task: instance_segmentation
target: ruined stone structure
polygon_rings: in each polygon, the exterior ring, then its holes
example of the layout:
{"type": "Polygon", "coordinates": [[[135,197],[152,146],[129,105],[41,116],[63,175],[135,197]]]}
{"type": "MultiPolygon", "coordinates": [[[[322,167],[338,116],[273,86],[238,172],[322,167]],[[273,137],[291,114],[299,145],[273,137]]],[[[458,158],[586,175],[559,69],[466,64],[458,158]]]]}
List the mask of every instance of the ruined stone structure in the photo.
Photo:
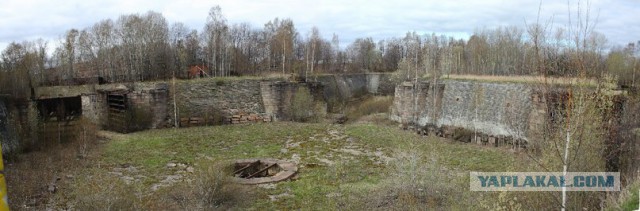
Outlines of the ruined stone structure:
{"type": "Polygon", "coordinates": [[[526,141],[539,135],[541,125],[544,121],[544,103],[538,98],[534,87],[525,84],[507,83],[493,83],[447,80],[435,86],[425,82],[415,84],[408,82],[404,82],[396,87],[394,103],[391,110],[390,118],[395,121],[407,124],[413,124],[419,127],[426,127],[432,130],[441,130],[442,136],[452,136],[454,128],[463,128],[474,133],[479,140],[467,140],[469,141],[489,143],[495,145],[506,142],[512,143],[526,141]]]}
{"type": "MultiPolygon", "coordinates": [[[[104,128],[107,128],[122,132],[128,132],[151,128],[161,128],[166,126],[166,122],[168,97],[168,86],[164,83],[153,83],[146,83],[112,84],[102,85],[63,86],[55,87],[41,87],[36,90],[36,95],[37,103],[43,104],[45,100],[51,99],[72,98],[79,98],[79,105],[70,105],[69,102],[62,106],[68,108],[72,106],[82,108],[76,113],[104,128]],[[112,99],[115,96],[120,96],[121,105],[117,105],[112,99]]],[[[68,111],[63,114],[56,114],[60,116],[68,116],[68,111]]],[[[43,111],[40,107],[40,117],[43,118],[43,111]]],[[[59,106],[61,105],[49,105],[52,106],[59,106]]]]}
{"type": "Polygon", "coordinates": [[[325,96],[323,95],[324,87],[321,83],[311,82],[299,84],[298,83],[280,82],[261,82],[261,90],[263,103],[266,113],[271,114],[275,120],[293,120],[292,113],[293,109],[308,109],[308,113],[315,113],[321,116],[326,115],[327,105],[325,96]],[[300,90],[303,94],[308,93],[311,107],[307,108],[299,108],[300,105],[296,105],[294,102],[296,95],[301,94],[300,90]]]}
{"type": "MultiPolygon", "coordinates": [[[[55,128],[68,128],[81,117],[97,124],[100,128],[122,132],[130,132],[154,128],[172,127],[177,124],[182,127],[206,125],[231,124],[293,120],[292,112],[299,110],[295,103],[301,99],[300,94],[308,95],[311,102],[304,107],[302,113],[324,116],[327,112],[328,101],[345,101],[368,94],[392,94],[394,85],[389,74],[346,74],[344,75],[323,75],[311,78],[306,82],[287,82],[280,79],[211,78],[205,79],[170,81],[120,83],[116,84],[89,84],[73,86],[60,86],[38,87],[35,91],[34,101],[26,101],[19,105],[15,103],[8,106],[6,118],[9,123],[6,129],[17,134],[29,134],[29,141],[38,140],[40,136],[51,141],[60,141],[60,134],[70,137],[69,130],[55,128]]],[[[18,135],[13,135],[15,142],[21,145],[28,140],[19,140],[18,135]]]]}
{"type": "MultiPolygon", "coordinates": [[[[201,80],[181,81],[176,84],[176,102],[178,117],[183,123],[187,117],[190,125],[196,125],[200,122],[208,124],[232,124],[252,122],[268,122],[278,120],[290,120],[288,112],[291,106],[291,101],[298,89],[307,89],[313,97],[313,101],[326,110],[326,104],[322,105],[325,101],[322,95],[323,85],[315,83],[306,83],[288,82],[273,80],[255,80],[245,79],[243,80],[233,80],[221,81],[201,80]]],[[[169,104],[169,111],[173,111],[173,106],[171,102],[169,104]]],[[[168,119],[173,119],[170,114],[168,119]]]]}
{"type": "MultiPolygon", "coordinates": [[[[103,128],[123,132],[129,132],[151,128],[180,127],[258,122],[285,121],[294,119],[292,112],[300,95],[308,95],[309,103],[305,105],[303,113],[323,115],[330,111],[331,104],[340,104],[352,99],[367,95],[395,95],[389,118],[403,124],[416,126],[418,130],[452,138],[461,131],[473,133],[473,138],[463,136],[464,141],[497,146],[503,144],[524,145],[540,138],[546,121],[550,114],[546,113],[549,103],[542,98],[538,87],[531,84],[446,80],[438,84],[405,82],[396,85],[389,74],[347,74],[342,75],[324,75],[308,78],[308,82],[289,82],[277,79],[213,78],[190,80],[127,83],[119,84],[98,84],[71,86],[40,87],[36,89],[35,101],[16,102],[0,101],[0,133],[4,151],[16,149],[20,145],[51,136],[37,131],[50,123],[58,129],[81,116],[103,128]]],[[[623,112],[621,107],[617,112],[623,112]]]]}
{"type": "Polygon", "coordinates": [[[6,100],[2,98],[0,98],[0,140],[2,140],[3,144],[3,151],[11,151],[13,150],[11,146],[13,144],[6,144],[9,143],[15,143],[14,137],[13,136],[10,132],[9,128],[9,124],[8,120],[9,112],[6,105],[6,100]]]}
{"type": "Polygon", "coordinates": [[[5,154],[14,152],[20,149],[21,145],[26,146],[30,145],[37,137],[37,133],[32,133],[30,129],[37,127],[37,123],[35,105],[23,100],[14,99],[9,96],[0,96],[0,139],[2,142],[2,153],[5,154]]]}
{"type": "Polygon", "coordinates": [[[340,101],[347,101],[353,98],[360,97],[367,94],[384,95],[391,95],[394,93],[395,83],[391,78],[391,74],[375,73],[368,74],[355,74],[333,75],[325,75],[317,77],[317,81],[325,85],[324,94],[327,99],[334,99],[340,101]]]}

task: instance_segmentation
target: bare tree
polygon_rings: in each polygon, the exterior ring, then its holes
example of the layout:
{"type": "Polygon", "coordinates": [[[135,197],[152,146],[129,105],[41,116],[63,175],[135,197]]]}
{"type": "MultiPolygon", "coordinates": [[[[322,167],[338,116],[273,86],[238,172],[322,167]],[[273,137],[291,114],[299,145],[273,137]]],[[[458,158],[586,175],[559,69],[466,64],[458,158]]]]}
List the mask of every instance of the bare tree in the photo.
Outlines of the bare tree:
{"type": "Polygon", "coordinates": [[[314,26],[309,33],[307,40],[306,53],[305,52],[306,63],[305,75],[304,77],[306,81],[307,77],[307,71],[310,71],[310,75],[314,75],[314,68],[316,65],[316,52],[319,51],[321,52],[321,49],[319,48],[321,44],[321,39],[318,28],[314,26]]]}
{"type": "Polygon", "coordinates": [[[202,33],[202,38],[204,42],[211,76],[224,76],[228,74],[225,71],[226,54],[228,35],[228,27],[226,18],[222,14],[220,6],[215,6],[210,9],[205,26],[202,33]]]}

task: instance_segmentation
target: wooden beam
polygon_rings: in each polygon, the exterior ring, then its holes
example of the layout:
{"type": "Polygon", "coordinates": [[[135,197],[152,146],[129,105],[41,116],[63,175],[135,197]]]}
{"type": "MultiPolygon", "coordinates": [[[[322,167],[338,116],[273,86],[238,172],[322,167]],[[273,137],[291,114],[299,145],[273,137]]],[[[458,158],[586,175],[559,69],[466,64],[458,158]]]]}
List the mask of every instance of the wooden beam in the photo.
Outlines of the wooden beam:
{"type": "Polygon", "coordinates": [[[246,166],[233,172],[233,175],[237,174],[256,164],[260,163],[260,160],[257,160],[257,161],[247,164],[246,166]]]}
{"type": "Polygon", "coordinates": [[[258,171],[253,174],[252,174],[245,178],[248,179],[249,179],[259,174],[260,173],[261,173],[276,165],[276,163],[274,163],[258,171]]]}

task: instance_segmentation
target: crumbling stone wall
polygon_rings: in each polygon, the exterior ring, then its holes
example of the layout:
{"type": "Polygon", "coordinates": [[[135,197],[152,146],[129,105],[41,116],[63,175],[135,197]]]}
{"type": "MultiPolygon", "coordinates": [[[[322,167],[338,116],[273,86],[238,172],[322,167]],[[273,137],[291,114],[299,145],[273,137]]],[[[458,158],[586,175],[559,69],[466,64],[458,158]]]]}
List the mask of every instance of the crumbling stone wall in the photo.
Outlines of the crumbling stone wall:
{"type": "Polygon", "coordinates": [[[266,113],[271,115],[275,120],[286,121],[292,120],[294,119],[292,115],[295,109],[301,109],[313,116],[322,116],[326,115],[327,105],[324,95],[324,85],[320,83],[314,82],[303,83],[279,81],[265,81],[260,83],[262,95],[262,99],[265,110],[266,113]],[[296,98],[296,94],[300,94],[299,89],[303,89],[310,94],[310,101],[311,106],[304,108],[295,106],[294,99],[296,98]]]}
{"type": "Polygon", "coordinates": [[[12,132],[14,130],[10,128],[9,117],[9,111],[6,105],[6,101],[4,98],[0,98],[0,138],[2,146],[2,153],[5,154],[14,151],[17,146],[18,142],[12,132]]]}
{"type": "Polygon", "coordinates": [[[315,114],[324,115],[327,111],[327,99],[334,98],[346,100],[368,94],[386,95],[395,91],[389,87],[394,87],[390,74],[347,74],[317,76],[317,82],[304,83],[276,81],[275,79],[265,80],[232,78],[189,80],[170,81],[158,82],[141,82],[122,84],[87,85],[77,86],[40,87],[36,90],[37,96],[46,98],[80,96],[81,98],[83,116],[104,127],[108,126],[108,108],[107,95],[113,92],[125,92],[127,96],[129,105],[133,108],[151,113],[152,120],[148,128],[170,127],[176,124],[188,126],[243,123],[248,122],[267,122],[277,120],[291,120],[292,102],[296,98],[295,94],[299,89],[303,89],[312,96],[313,108],[305,108],[315,114]]]}
{"type": "Polygon", "coordinates": [[[35,144],[38,139],[38,134],[35,132],[38,124],[37,112],[35,104],[27,100],[18,100],[8,97],[0,97],[0,141],[2,145],[2,152],[4,155],[11,154],[25,148],[27,148],[35,144]]]}
{"type": "Polygon", "coordinates": [[[128,104],[140,111],[145,111],[151,116],[148,116],[150,123],[149,128],[163,128],[168,126],[168,122],[169,86],[165,83],[136,83],[128,94],[128,104]]]}
{"type": "Polygon", "coordinates": [[[347,100],[355,97],[359,97],[365,94],[390,95],[394,93],[395,85],[391,78],[391,74],[383,73],[363,73],[361,74],[350,74],[326,75],[318,76],[317,81],[322,83],[325,86],[324,91],[325,97],[330,98],[338,98],[347,100]]]}
{"type": "Polygon", "coordinates": [[[85,93],[81,94],[82,108],[83,116],[103,128],[108,128],[110,124],[108,117],[109,109],[107,98],[108,95],[116,92],[127,95],[127,115],[133,115],[131,121],[135,121],[135,128],[129,128],[133,131],[154,128],[163,128],[168,126],[168,120],[169,86],[164,82],[143,82],[145,83],[118,84],[96,85],[93,92],[85,93]]]}
{"type": "Polygon", "coordinates": [[[81,97],[82,110],[83,116],[92,122],[97,122],[95,123],[101,122],[101,110],[103,106],[98,105],[98,94],[82,94],[81,97]]]}
{"type": "Polygon", "coordinates": [[[359,74],[345,74],[327,75],[317,76],[316,80],[324,85],[324,96],[328,103],[330,109],[350,100],[361,97],[368,94],[381,95],[393,95],[395,88],[395,83],[392,79],[392,75],[387,73],[361,73],[359,74]]]}
{"type": "MultiPolygon", "coordinates": [[[[495,83],[446,80],[434,90],[432,84],[423,82],[417,84],[406,82],[396,87],[394,102],[391,111],[390,118],[395,121],[407,124],[414,124],[420,127],[430,126],[435,127],[443,127],[462,128],[475,132],[495,136],[511,137],[515,139],[527,140],[530,136],[530,120],[539,121],[540,117],[536,105],[532,100],[533,87],[524,84],[508,83],[495,83]]],[[[445,129],[442,133],[446,133],[454,129],[445,129]]]]}
{"type": "Polygon", "coordinates": [[[169,89],[176,92],[169,94],[170,101],[168,107],[170,119],[173,120],[173,98],[175,95],[178,117],[180,121],[187,119],[191,125],[207,124],[238,123],[248,121],[256,121],[257,116],[263,117],[267,116],[262,101],[260,81],[247,79],[237,80],[230,79],[212,80],[188,80],[176,82],[176,86],[169,89]],[[235,116],[237,121],[232,120],[235,116]]]}

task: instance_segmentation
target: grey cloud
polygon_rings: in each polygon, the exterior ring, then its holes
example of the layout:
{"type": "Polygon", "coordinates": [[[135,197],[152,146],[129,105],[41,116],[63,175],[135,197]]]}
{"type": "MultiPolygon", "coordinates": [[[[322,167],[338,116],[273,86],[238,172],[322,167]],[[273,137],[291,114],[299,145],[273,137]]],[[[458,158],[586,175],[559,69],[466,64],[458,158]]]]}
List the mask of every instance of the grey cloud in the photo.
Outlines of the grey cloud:
{"type": "MultiPolygon", "coordinates": [[[[316,26],[328,40],[334,32],[339,35],[343,44],[353,41],[358,37],[370,37],[381,39],[396,36],[402,37],[408,31],[444,34],[471,34],[477,28],[490,28],[513,25],[524,27],[525,20],[530,24],[535,23],[538,12],[539,0],[504,1],[500,0],[472,1],[450,0],[451,1],[429,0],[399,1],[377,0],[368,1],[364,0],[344,1],[332,0],[314,1],[310,0],[302,1],[289,0],[285,1],[271,0],[254,1],[248,0],[198,0],[176,1],[165,0],[155,1],[118,0],[112,1],[97,0],[93,1],[75,0],[46,1],[42,0],[27,1],[18,0],[7,0],[0,9],[0,48],[10,42],[41,37],[48,40],[56,40],[69,28],[85,28],[100,20],[110,18],[115,20],[120,14],[143,13],[152,10],[163,13],[169,22],[182,22],[193,29],[202,30],[210,7],[219,4],[230,23],[249,22],[253,27],[260,28],[268,21],[276,17],[292,19],[301,35],[305,35],[311,27],[316,26]]],[[[592,0],[593,13],[599,13],[599,22],[596,30],[606,35],[612,44],[622,44],[639,39],[640,29],[636,16],[640,13],[640,6],[633,0],[610,1],[592,0]]],[[[552,16],[555,26],[562,26],[567,24],[567,3],[563,1],[543,1],[540,21],[547,22],[552,16]]]]}

